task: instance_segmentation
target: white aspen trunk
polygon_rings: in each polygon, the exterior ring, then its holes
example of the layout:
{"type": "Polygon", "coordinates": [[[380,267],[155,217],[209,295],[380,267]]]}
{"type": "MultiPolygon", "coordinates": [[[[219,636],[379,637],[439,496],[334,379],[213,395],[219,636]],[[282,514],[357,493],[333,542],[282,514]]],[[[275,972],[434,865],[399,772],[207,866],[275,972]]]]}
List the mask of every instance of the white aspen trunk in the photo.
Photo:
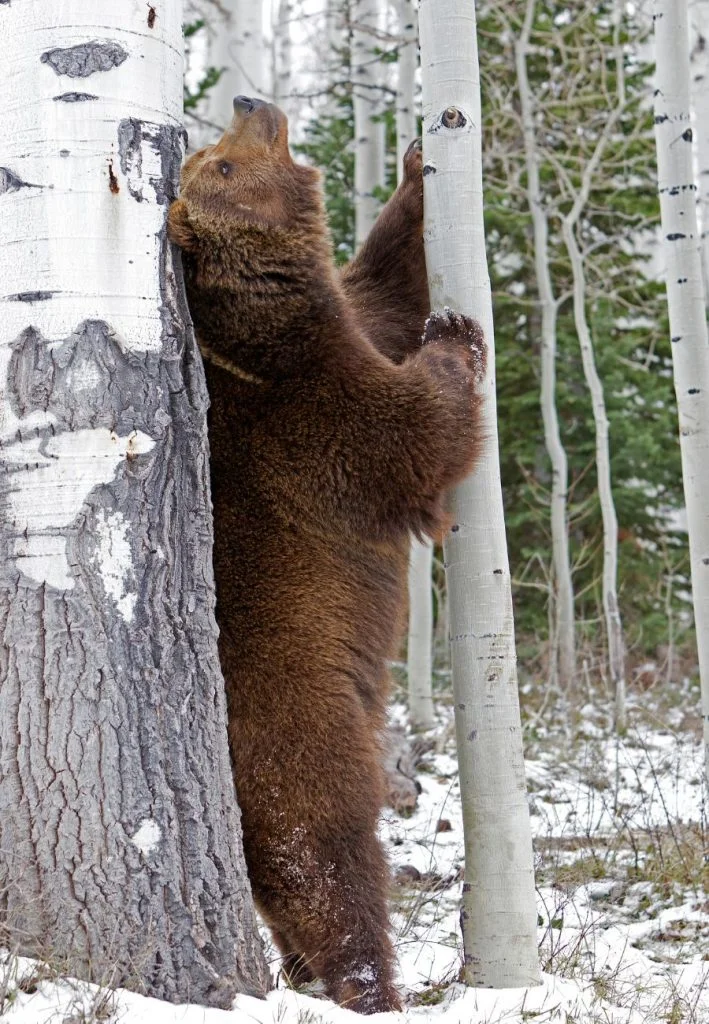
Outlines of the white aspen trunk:
{"type": "Polygon", "coordinates": [[[209,119],[215,124],[226,128],[233,113],[233,98],[238,95],[256,96],[260,98],[270,98],[273,94],[269,71],[270,63],[268,46],[264,37],[263,24],[264,0],[220,0],[220,7],[225,12],[220,19],[215,19],[210,46],[210,63],[222,71],[220,78],[209,94],[209,119]]]}
{"type": "Polygon", "coordinates": [[[466,983],[486,987],[522,987],[540,982],[536,936],[536,909],[531,833],[527,803],[518,694],[511,585],[505,533],[498,448],[492,303],[485,247],[483,213],[480,87],[474,2],[470,0],[421,0],[419,13],[423,80],[425,241],[433,308],[449,307],[476,318],[482,325],[488,346],[488,369],[484,387],[484,452],[475,474],[456,490],[451,501],[455,525],[444,543],[449,594],[454,697],[465,837],[465,880],[462,913],[466,983]]]}
{"type": "Polygon", "coordinates": [[[433,606],[432,597],[432,581],[433,547],[431,542],[412,539],[408,578],[409,610],[407,657],[409,710],[409,722],[415,730],[431,729],[435,723],[433,704],[432,681],[433,606]]]}
{"type": "Polygon", "coordinates": [[[295,0],[279,0],[274,31],[274,52],[275,62],[273,78],[275,100],[287,116],[290,123],[298,112],[294,104],[293,89],[293,59],[292,26],[295,14],[295,0]]]}
{"type": "Polygon", "coordinates": [[[618,524],[612,490],[610,461],[609,428],[602,382],[597,372],[592,338],[586,314],[586,286],[583,259],[577,243],[573,224],[568,217],[562,220],[562,235],[572,266],[574,319],[581,352],[584,375],[591,397],[595,431],[597,482],[602,515],[603,539],[602,599],[607,637],[609,670],[615,696],[615,724],[617,731],[624,732],[626,728],[625,683],[625,659],[623,633],[617,594],[618,524]]]}
{"type": "MultiPolygon", "coordinates": [[[[427,730],[435,725],[432,688],[433,640],[433,596],[432,591],[433,545],[429,539],[421,541],[412,538],[408,580],[409,606],[407,657],[409,720],[414,730],[427,730]]],[[[418,132],[414,98],[416,69],[418,65],[418,33],[417,14],[410,0],[396,0],[397,31],[402,42],[399,53],[396,104],[397,169],[400,180],[402,176],[404,155],[418,132]]]]}
{"type": "Polygon", "coordinates": [[[143,2],[64,0],[60,17],[42,0],[0,5],[0,67],[9,70],[0,117],[0,611],[0,919],[23,952],[56,958],[72,975],[135,985],[152,996],[228,1007],[236,991],[264,991],[268,976],[257,933],[244,862],[227,742],[225,698],[216,645],[204,377],[191,329],[180,268],[166,239],[166,213],[177,187],[183,148],[181,3],[161,3],[155,19],[143,2]]]}
{"type": "Polygon", "coordinates": [[[352,37],[351,54],[355,139],[355,244],[356,250],[363,244],[381,208],[381,203],[374,192],[385,184],[385,124],[373,120],[382,110],[381,88],[382,84],[381,63],[373,51],[382,44],[378,38],[381,27],[381,0],[352,0],[350,7],[352,37]]]}
{"type": "Polygon", "coordinates": [[[678,406],[684,489],[687,513],[693,600],[701,685],[704,731],[706,784],[709,788],[709,349],[696,214],[696,188],[693,177],[689,107],[689,78],[687,0],[655,0],[654,13],[656,56],[655,123],[658,164],[658,173],[674,378],[678,406]]]}
{"type": "Polygon", "coordinates": [[[411,0],[395,0],[397,20],[397,31],[400,42],[397,77],[396,112],[397,166],[401,176],[404,156],[410,143],[418,134],[415,100],[416,71],[418,66],[418,32],[417,13],[411,0]]]}
{"type": "Polygon", "coordinates": [[[691,53],[691,99],[693,114],[693,131],[698,172],[699,211],[701,232],[701,251],[705,301],[709,295],[709,0],[694,0],[692,8],[693,45],[691,53]]]}
{"type": "Polygon", "coordinates": [[[541,313],[541,402],[545,442],[552,468],[551,507],[551,529],[555,592],[553,596],[554,613],[551,642],[551,676],[567,687],[575,676],[574,596],[569,549],[567,503],[568,475],[567,456],[561,439],[556,404],[557,303],[554,296],[550,270],[548,242],[548,221],[544,207],[539,175],[539,159],[534,122],[534,105],[527,72],[527,58],[536,0],[528,0],[522,33],[516,45],[516,61],[521,108],[528,183],[528,196],[534,236],[535,269],[541,313]]]}
{"type": "Polygon", "coordinates": [[[615,695],[615,728],[621,734],[626,728],[625,646],[617,592],[618,524],[611,484],[609,434],[603,387],[597,372],[592,339],[586,315],[586,286],[583,259],[576,237],[576,229],[588,200],[593,182],[607,145],[626,105],[624,58],[621,35],[623,0],[616,0],[613,11],[614,38],[614,60],[616,75],[616,100],[590,158],[583,169],[579,187],[570,210],[562,219],[562,234],[572,268],[574,317],[582,358],[585,379],[591,396],[595,430],[597,479],[602,516],[603,538],[602,600],[607,639],[609,672],[615,695]]]}

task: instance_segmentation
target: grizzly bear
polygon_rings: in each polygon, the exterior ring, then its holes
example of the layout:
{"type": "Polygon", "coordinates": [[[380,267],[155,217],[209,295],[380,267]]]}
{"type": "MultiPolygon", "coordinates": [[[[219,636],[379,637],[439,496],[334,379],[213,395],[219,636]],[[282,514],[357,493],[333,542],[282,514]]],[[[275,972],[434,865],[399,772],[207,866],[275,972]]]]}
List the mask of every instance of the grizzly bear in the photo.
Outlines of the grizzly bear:
{"type": "Polygon", "coordinates": [[[363,1014],[399,1008],[387,911],[389,872],[376,832],[383,796],[380,741],[387,701],[387,661],[394,653],[401,618],[410,534],[435,534],[445,521],[444,492],[471,470],[480,447],[480,400],[476,390],[484,368],[484,342],[475,322],[447,313],[426,319],[429,309],[422,236],[422,170],[418,147],[408,150],[403,183],[384,209],[368,241],[341,279],[334,266],[319,171],[292,161],[286,118],[274,105],[237,96],[233,121],[220,141],[189,158],[183,170],[181,196],[169,210],[170,238],[181,247],[190,308],[205,361],[211,402],[210,433],[220,654],[228,695],[230,742],[249,873],[255,900],[284,958],[284,971],[292,982],[321,977],[330,997],[363,1014]]]}

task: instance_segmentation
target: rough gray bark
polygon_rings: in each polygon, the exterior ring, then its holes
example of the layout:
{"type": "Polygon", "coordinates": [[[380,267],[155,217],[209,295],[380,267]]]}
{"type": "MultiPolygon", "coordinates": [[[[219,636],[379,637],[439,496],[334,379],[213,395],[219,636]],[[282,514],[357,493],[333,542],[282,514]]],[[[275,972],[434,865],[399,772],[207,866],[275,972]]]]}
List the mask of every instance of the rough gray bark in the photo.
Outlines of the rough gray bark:
{"type": "Polygon", "coordinates": [[[240,828],[227,745],[225,695],[217,656],[206,425],[207,394],[180,277],[164,232],[165,215],[177,185],[183,137],[177,119],[181,95],[180,4],[173,3],[152,26],[136,8],[102,3],[65,5],[70,32],[106,42],[48,48],[41,42],[62,37],[41,4],[0,6],[0,65],[16,67],[15,85],[27,103],[2,108],[0,203],[0,394],[0,840],[0,924],[27,955],[50,956],[74,975],[131,986],[160,998],[229,1006],[235,992],[263,993],[268,981],[240,845],[240,828]],[[95,96],[82,120],[71,116],[65,91],[49,112],[37,99],[55,80],[84,80],[95,96]],[[162,124],[136,119],[143,103],[141,31],[147,55],[165,64],[148,69],[164,87],[162,124]],[[152,284],[146,278],[134,296],[130,268],[154,245],[155,307],[142,303],[152,284]],[[61,245],[76,227],[76,193],[86,215],[78,230],[92,245],[61,245]],[[62,227],[50,241],[31,232],[44,220],[62,227]],[[143,216],[164,224],[157,235],[138,230],[143,216]],[[28,155],[27,131],[36,131],[41,144],[28,155]],[[119,255],[116,277],[100,273],[119,255]],[[99,307],[106,318],[79,314],[99,307]],[[156,344],[138,343],[153,331],[156,344]],[[73,275],[86,282],[78,294],[73,275]],[[82,162],[70,163],[75,147],[82,162]]]}

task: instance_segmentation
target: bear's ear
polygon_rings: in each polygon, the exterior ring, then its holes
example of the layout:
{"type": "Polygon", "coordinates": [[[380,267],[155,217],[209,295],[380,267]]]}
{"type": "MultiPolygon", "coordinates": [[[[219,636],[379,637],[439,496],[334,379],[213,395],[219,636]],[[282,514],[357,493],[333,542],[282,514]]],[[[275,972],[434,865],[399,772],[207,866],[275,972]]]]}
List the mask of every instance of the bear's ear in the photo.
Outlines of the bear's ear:
{"type": "Polygon", "coordinates": [[[197,237],[189,218],[186,204],[183,199],[178,199],[171,205],[168,215],[168,238],[182,249],[189,251],[195,250],[197,246],[197,237]]]}

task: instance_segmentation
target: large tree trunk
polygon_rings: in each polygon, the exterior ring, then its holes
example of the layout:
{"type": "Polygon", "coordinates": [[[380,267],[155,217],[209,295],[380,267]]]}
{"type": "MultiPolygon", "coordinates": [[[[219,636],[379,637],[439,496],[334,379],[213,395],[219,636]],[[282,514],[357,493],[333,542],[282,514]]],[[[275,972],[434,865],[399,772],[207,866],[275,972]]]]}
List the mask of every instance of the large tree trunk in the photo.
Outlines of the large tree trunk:
{"type": "Polygon", "coordinates": [[[465,835],[465,880],[462,915],[466,982],[485,987],[517,987],[539,983],[532,843],[526,793],[517,682],[511,584],[505,534],[498,451],[492,308],[483,221],[480,91],[474,2],[470,0],[422,0],[420,7],[421,60],[423,73],[425,236],[432,305],[438,309],[447,306],[474,317],[482,324],[488,346],[488,367],[484,390],[484,452],[477,470],[453,495],[454,525],[445,542],[449,594],[454,696],[465,835]]]}
{"type": "Polygon", "coordinates": [[[240,843],[240,828],[228,754],[225,700],[216,647],[204,379],[184,299],[180,269],[165,238],[166,211],[177,185],[182,149],[181,3],[160,4],[156,19],[142,3],[65,1],[59,19],[45,2],[28,0],[0,6],[0,66],[11,71],[3,98],[0,182],[0,460],[5,466],[0,482],[0,915],[12,941],[28,954],[57,958],[74,975],[130,983],[155,997],[228,1006],[235,991],[263,992],[267,980],[240,843]]]}
{"type": "Polygon", "coordinates": [[[355,143],[355,243],[356,250],[363,244],[381,208],[381,202],[376,193],[377,188],[383,187],[385,182],[385,124],[380,120],[373,120],[382,113],[381,68],[374,51],[381,45],[379,38],[381,27],[381,0],[351,0],[350,11],[352,39],[351,48],[351,66],[353,93],[355,143]]]}
{"type": "Polygon", "coordinates": [[[541,313],[541,404],[545,442],[552,468],[551,507],[551,526],[554,579],[553,633],[550,648],[551,675],[558,678],[562,685],[568,686],[575,674],[574,596],[569,551],[567,501],[568,475],[567,456],[561,439],[556,404],[557,303],[553,293],[548,246],[548,224],[541,191],[532,94],[527,73],[527,61],[536,0],[528,0],[522,32],[516,46],[516,61],[524,137],[529,205],[534,235],[535,268],[541,313]]]}
{"type": "Polygon", "coordinates": [[[662,227],[675,386],[678,405],[683,476],[687,514],[694,609],[703,709],[706,781],[709,792],[709,348],[696,211],[696,193],[692,163],[692,132],[689,109],[689,62],[686,0],[656,0],[654,18],[656,53],[655,126],[662,227]]]}

